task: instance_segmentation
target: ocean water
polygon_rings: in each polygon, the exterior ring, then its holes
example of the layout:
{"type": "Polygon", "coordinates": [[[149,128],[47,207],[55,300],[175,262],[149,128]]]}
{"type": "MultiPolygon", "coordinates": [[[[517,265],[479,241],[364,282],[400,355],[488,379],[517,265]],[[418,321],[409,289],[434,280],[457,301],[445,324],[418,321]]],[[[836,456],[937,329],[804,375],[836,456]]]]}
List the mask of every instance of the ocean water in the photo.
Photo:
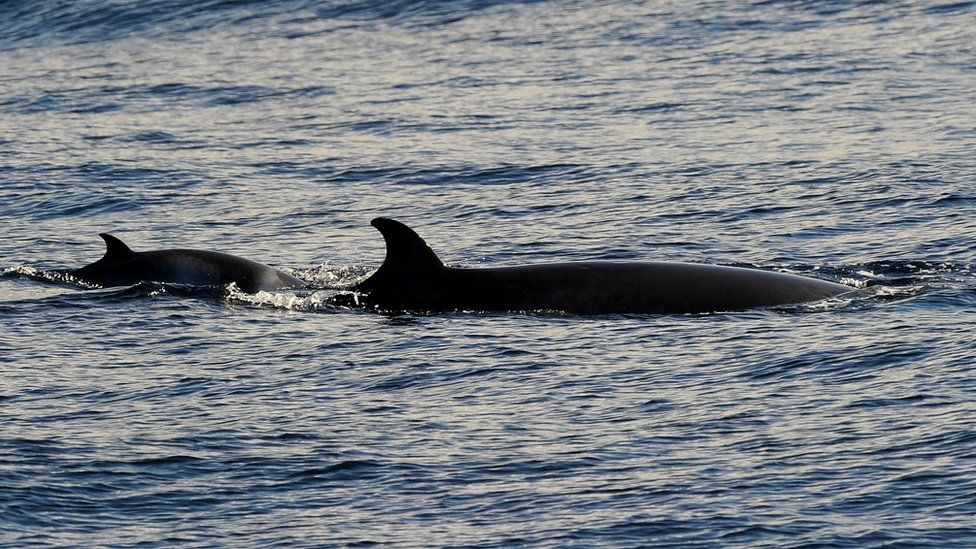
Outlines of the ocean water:
{"type": "Polygon", "coordinates": [[[0,546],[467,546],[976,547],[976,3],[830,1],[690,2],[423,2],[5,1],[0,9],[0,546]],[[591,259],[690,261],[801,273],[863,288],[858,297],[800,306],[707,315],[569,317],[553,314],[384,315],[330,307],[329,297],[366,276],[382,262],[384,243],[368,221],[379,214],[410,223],[450,265],[480,266],[591,259]],[[82,289],[58,273],[101,257],[100,232],[112,232],[138,250],[191,247],[234,253],[289,270],[315,283],[311,289],[250,295],[237,290],[144,283],[128,288],[82,289]]]}

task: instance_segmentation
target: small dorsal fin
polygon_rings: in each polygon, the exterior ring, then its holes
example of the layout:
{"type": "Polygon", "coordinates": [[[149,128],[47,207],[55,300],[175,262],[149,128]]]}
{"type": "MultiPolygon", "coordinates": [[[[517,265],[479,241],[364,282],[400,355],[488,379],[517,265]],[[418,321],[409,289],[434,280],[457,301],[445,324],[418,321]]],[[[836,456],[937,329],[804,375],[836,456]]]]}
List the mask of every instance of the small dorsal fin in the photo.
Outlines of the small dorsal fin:
{"type": "Polygon", "coordinates": [[[123,261],[135,253],[124,243],[119,239],[107,233],[100,233],[99,236],[106,242],[106,253],[101,260],[110,262],[123,261]]]}
{"type": "Polygon", "coordinates": [[[379,217],[371,220],[371,225],[379,230],[383,236],[386,243],[386,257],[380,270],[415,271],[422,271],[435,270],[443,267],[443,263],[421,237],[414,231],[402,223],[388,218],[379,217]]]}

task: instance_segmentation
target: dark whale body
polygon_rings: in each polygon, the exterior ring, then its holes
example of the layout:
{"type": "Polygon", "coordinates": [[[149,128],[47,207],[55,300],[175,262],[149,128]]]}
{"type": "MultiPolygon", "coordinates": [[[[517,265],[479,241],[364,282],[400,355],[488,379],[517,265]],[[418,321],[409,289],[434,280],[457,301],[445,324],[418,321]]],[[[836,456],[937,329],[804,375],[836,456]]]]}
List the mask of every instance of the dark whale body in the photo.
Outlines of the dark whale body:
{"type": "Polygon", "coordinates": [[[135,252],[116,237],[104,233],[99,235],[106,243],[106,253],[100,260],[68,273],[84,282],[105,287],[131,285],[144,281],[198,285],[224,285],[234,282],[243,291],[250,293],[305,286],[305,282],[293,276],[263,264],[225,253],[188,249],[175,249],[135,252]]]}
{"type": "Polygon", "coordinates": [[[853,291],[850,287],[826,281],[794,275],[753,269],[686,263],[593,261],[490,268],[454,268],[445,266],[422,238],[402,223],[386,218],[376,218],[370,223],[382,233],[386,243],[386,260],[375,273],[353,288],[359,304],[378,310],[391,312],[492,311],[553,311],[581,315],[629,313],[665,314],[718,312],[816,301],[853,291]]]}

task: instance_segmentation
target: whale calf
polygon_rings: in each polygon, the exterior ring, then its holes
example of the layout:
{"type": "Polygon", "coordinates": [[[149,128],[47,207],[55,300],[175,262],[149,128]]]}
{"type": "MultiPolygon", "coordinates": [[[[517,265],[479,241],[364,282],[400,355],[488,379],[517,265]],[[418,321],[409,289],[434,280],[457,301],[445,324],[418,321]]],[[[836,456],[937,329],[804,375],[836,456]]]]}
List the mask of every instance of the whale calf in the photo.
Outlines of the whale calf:
{"type": "Polygon", "coordinates": [[[67,273],[84,282],[104,287],[132,285],[144,281],[198,285],[224,285],[234,282],[243,291],[250,293],[305,286],[305,282],[298,278],[263,264],[225,253],[188,249],[174,249],[134,252],[119,239],[109,234],[103,233],[99,235],[106,242],[106,254],[98,261],[67,273]]]}
{"type": "Polygon", "coordinates": [[[577,315],[646,313],[654,314],[709,313],[816,301],[855,291],[844,285],[807,277],[755,269],[686,263],[593,261],[482,268],[454,268],[446,266],[418,234],[398,221],[380,217],[370,223],[381,232],[386,244],[386,259],[375,273],[351,289],[358,305],[385,312],[508,311],[551,311],[577,315]]]}

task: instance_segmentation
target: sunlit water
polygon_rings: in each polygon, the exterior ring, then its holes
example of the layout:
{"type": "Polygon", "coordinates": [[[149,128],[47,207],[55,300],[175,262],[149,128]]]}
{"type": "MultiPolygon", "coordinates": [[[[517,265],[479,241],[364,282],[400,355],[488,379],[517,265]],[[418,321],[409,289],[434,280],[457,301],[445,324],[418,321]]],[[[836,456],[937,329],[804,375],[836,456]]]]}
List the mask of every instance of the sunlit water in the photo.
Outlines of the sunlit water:
{"type": "Polygon", "coordinates": [[[921,546],[976,545],[976,336],[976,4],[819,2],[415,3],[32,2],[13,0],[0,7],[0,545],[217,544],[240,546],[348,544],[465,545],[921,546]],[[789,271],[862,287],[862,296],[818,304],[716,315],[591,317],[481,313],[391,317],[330,307],[329,296],[369,274],[383,260],[383,241],[368,221],[381,214],[413,225],[448,264],[474,266],[589,259],[691,261],[789,271]],[[145,283],[130,288],[80,289],[57,273],[100,258],[107,230],[139,249],[193,247],[234,253],[291,270],[315,283],[314,289],[247,295],[233,288],[196,288],[145,283]]]}

